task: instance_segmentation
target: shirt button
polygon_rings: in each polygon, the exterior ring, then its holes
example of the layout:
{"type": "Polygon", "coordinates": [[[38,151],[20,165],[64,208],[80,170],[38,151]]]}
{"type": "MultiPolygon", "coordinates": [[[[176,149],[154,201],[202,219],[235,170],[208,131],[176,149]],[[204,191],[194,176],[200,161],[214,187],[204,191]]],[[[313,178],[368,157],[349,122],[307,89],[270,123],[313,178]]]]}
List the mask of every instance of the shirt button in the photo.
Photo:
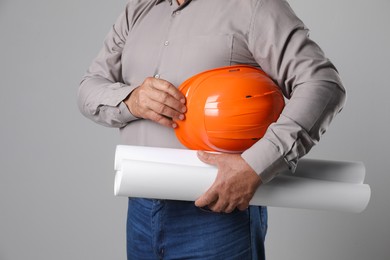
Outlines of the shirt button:
{"type": "Polygon", "coordinates": [[[169,44],[169,41],[165,41],[164,44],[166,46],[170,45],[169,44]]]}
{"type": "Polygon", "coordinates": [[[180,11],[176,11],[172,14],[175,16],[180,14],[180,11]]]}
{"type": "Polygon", "coordinates": [[[159,74],[155,74],[154,77],[154,78],[159,79],[160,77],[160,75],[159,74]]]}

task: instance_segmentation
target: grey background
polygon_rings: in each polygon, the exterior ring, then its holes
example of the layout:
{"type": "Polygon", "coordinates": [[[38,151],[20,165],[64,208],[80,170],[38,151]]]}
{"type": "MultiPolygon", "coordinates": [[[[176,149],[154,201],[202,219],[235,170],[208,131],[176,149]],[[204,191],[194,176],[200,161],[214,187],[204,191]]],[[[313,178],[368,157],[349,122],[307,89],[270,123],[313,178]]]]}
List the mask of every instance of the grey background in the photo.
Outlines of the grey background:
{"type": "MultiPolygon", "coordinates": [[[[113,197],[113,156],[118,137],[117,130],[98,126],[82,117],[76,106],[76,96],[79,80],[102,44],[103,38],[127,1],[63,0],[0,0],[0,110],[1,116],[0,153],[0,260],[37,259],[41,260],[64,259],[125,259],[125,235],[126,199],[113,197]]],[[[388,0],[357,1],[337,0],[320,1],[290,0],[292,7],[312,31],[311,37],[319,43],[338,68],[348,91],[348,104],[324,136],[320,144],[314,148],[308,157],[321,159],[363,161],[367,169],[366,181],[372,187],[372,199],[366,211],[358,214],[270,208],[269,234],[266,244],[268,259],[333,260],[379,260],[390,259],[390,221],[389,128],[390,124],[388,99],[390,87],[388,82],[390,53],[389,14],[390,4],[388,0]]]]}

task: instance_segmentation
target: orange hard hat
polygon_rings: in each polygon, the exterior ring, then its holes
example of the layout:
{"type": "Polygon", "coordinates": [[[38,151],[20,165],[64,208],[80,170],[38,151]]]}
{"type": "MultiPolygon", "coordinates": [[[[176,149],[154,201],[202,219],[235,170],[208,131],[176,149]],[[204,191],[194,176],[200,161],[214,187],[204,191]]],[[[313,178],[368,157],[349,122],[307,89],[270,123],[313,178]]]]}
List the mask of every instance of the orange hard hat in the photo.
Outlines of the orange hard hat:
{"type": "Polygon", "coordinates": [[[261,70],[250,66],[241,65],[218,68],[206,71],[191,77],[180,85],[179,89],[186,97],[187,110],[185,120],[177,122],[178,126],[175,130],[176,136],[182,144],[191,149],[224,152],[242,152],[259,140],[265,133],[269,125],[277,120],[284,106],[284,99],[279,87],[261,70]]]}

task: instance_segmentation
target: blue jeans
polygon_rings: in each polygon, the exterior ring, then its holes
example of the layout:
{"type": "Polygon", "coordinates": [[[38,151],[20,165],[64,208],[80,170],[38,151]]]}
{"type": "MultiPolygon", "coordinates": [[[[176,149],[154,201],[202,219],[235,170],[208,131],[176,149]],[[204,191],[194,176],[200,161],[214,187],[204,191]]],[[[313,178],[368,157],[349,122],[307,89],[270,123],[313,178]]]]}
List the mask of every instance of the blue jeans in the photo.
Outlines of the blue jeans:
{"type": "Polygon", "coordinates": [[[250,207],[245,211],[235,211],[229,214],[215,213],[195,207],[194,202],[129,198],[127,225],[127,260],[171,260],[175,259],[187,260],[191,259],[206,260],[264,260],[264,242],[267,226],[267,211],[265,207],[250,207]]]}

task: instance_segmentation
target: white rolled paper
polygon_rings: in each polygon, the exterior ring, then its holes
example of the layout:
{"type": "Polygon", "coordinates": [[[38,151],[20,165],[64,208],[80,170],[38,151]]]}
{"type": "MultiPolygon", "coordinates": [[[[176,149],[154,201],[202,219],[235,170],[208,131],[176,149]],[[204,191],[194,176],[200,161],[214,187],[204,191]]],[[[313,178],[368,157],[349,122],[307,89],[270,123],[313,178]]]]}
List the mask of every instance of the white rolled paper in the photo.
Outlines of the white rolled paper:
{"type": "MultiPolygon", "coordinates": [[[[197,158],[196,151],[191,150],[133,146],[122,146],[117,146],[115,157],[115,168],[116,172],[114,192],[116,196],[136,197],[162,199],[194,201],[206,191],[214,182],[217,172],[217,168],[202,162],[197,158]]],[[[279,175],[268,183],[260,186],[250,202],[251,205],[258,205],[295,208],[355,212],[362,212],[366,207],[370,198],[370,187],[363,183],[365,175],[364,165],[360,162],[343,162],[302,159],[299,164],[295,174],[286,172],[279,175]]]]}

